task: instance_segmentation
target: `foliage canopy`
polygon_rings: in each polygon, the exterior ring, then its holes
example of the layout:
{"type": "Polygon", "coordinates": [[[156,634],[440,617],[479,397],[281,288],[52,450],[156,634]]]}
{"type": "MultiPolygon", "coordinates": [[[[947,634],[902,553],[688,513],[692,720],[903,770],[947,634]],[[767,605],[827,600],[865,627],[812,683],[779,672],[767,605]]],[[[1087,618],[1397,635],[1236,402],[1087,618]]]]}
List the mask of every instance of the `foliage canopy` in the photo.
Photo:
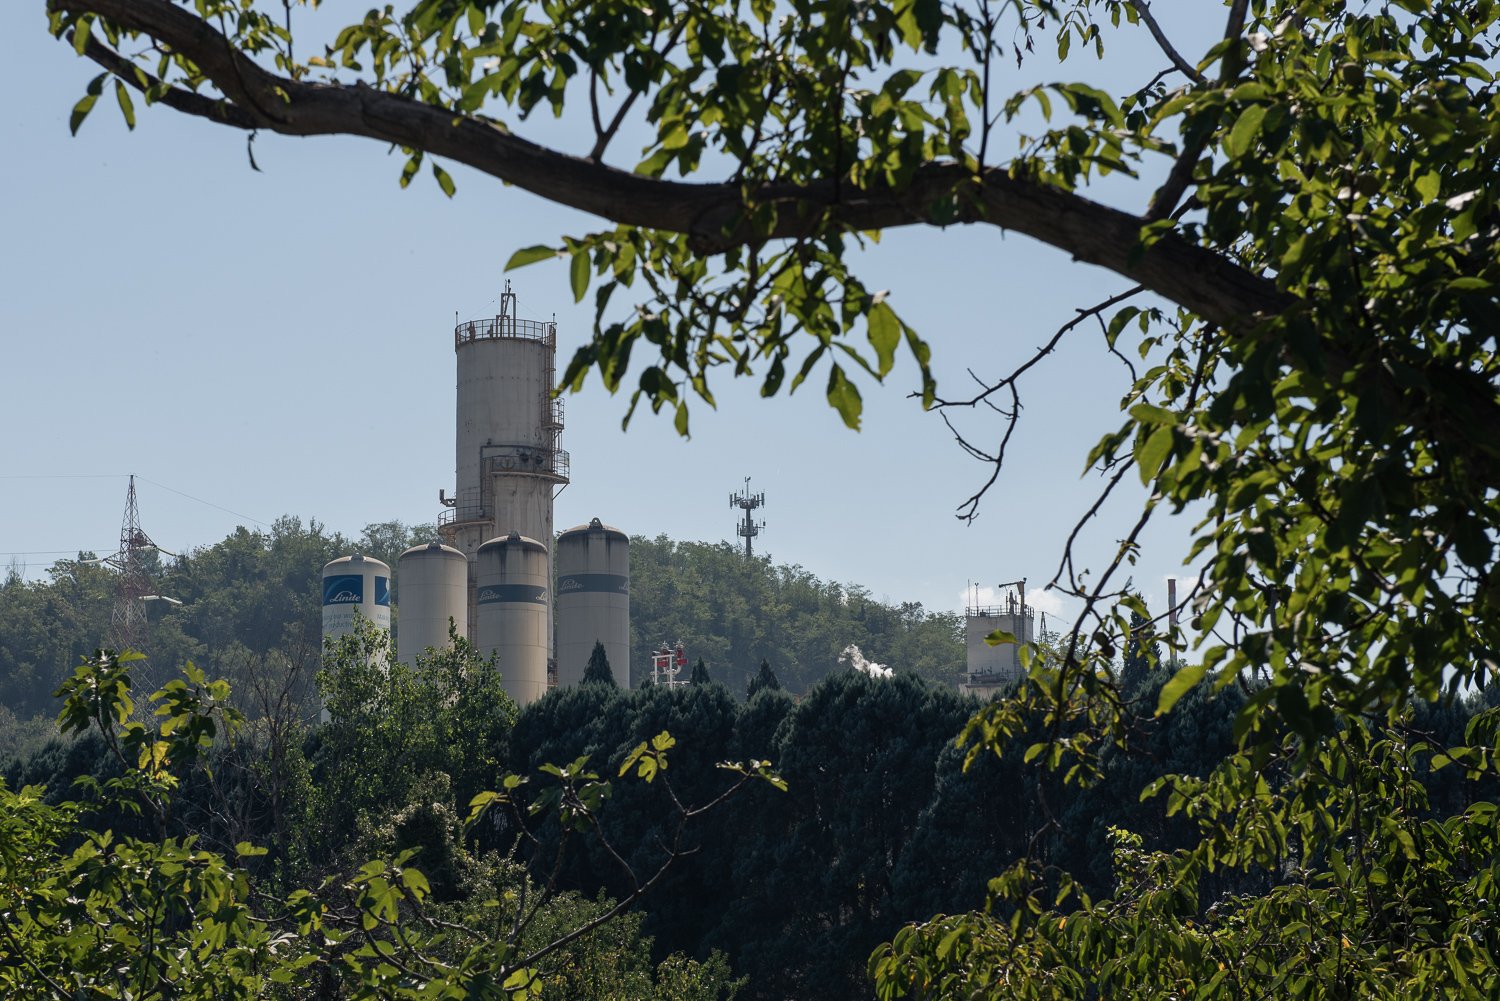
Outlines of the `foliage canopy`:
{"type": "MultiPolygon", "coordinates": [[[[1396,990],[1492,991],[1492,928],[1466,925],[1493,880],[1493,809],[1430,827],[1409,795],[1403,709],[1492,681],[1500,645],[1500,579],[1492,572],[1500,513],[1496,329],[1500,329],[1498,5],[1490,0],[1227,0],[1223,36],[1200,51],[1180,51],[1167,19],[1143,0],[823,0],[589,4],[427,0],[371,12],[316,55],[295,47],[283,4],[201,0],[190,10],[163,0],[47,0],[54,32],[105,69],[75,110],[75,128],[111,78],[128,121],[131,93],[237,129],[376,137],[408,151],[403,183],[429,158],[448,158],[610,221],[608,229],[517,253],[513,265],[564,255],[579,300],[595,285],[596,331],[563,376],[576,389],[591,371],[687,428],[690,396],[712,402],[714,371],[758,377],[766,396],[826,376],[826,398],[850,427],[860,420],[859,376],[886,377],[903,345],[918,366],[923,401],[939,408],[998,406],[1007,424],[994,447],[967,446],[999,471],[1027,372],[1062,339],[1097,322],[1107,350],[1143,358],[1121,414],[1087,458],[1110,492],[1134,474],[1150,491],[1143,511],[1104,570],[1084,576],[1068,553],[1056,581],[1083,609],[1053,656],[1036,656],[1023,688],[970,723],[975,756],[1043,722],[1029,755],[1082,779],[1097,773],[1103,750],[1127,737],[1126,695],[1109,665],[1148,611],[1119,579],[1156,511],[1194,511],[1197,582],[1185,600],[1200,651],[1158,689],[1163,713],[1201,682],[1246,690],[1234,733],[1242,753],[1172,801],[1206,825],[1197,850],[1141,859],[1123,836],[1118,911],[1127,933],[1109,937],[1114,911],[1053,919],[1070,889],[1043,903],[1033,874],[1018,869],[996,885],[1020,915],[1046,914],[1021,939],[973,914],[938,937],[899,937],[886,958],[915,955],[902,991],[970,993],[991,956],[1027,946],[1016,967],[1035,983],[1050,955],[1066,977],[1120,963],[1125,990],[1205,989],[1249,954],[1259,932],[1302,930],[1292,915],[1337,903],[1346,923],[1338,938],[1282,938],[1272,966],[1289,994],[1342,997],[1360,986],[1324,948],[1375,958],[1396,990]],[[854,273],[850,251],[889,227],[961,223],[1013,229],[1121,276],[1121,293],[1081,312],[1035,356],[968,398],[942,397],[929,377],[930,346],[854,273]],[[1220,927],[1233,943],[1222,971],[1171,909],[1213,865],[1311,866],[1310,881],[1260,898],[1220,927]],[[1161,59],[1122,93],[1067,80],[1009,89],[999,65],[1050,42],[1070,70],[1084,53],[1106,60],[1132,24],[1150,32],[1161,59]],[[529,113],[575,109],[591,121],[593,144],[579,156],[535,145],[513,131],[529,113]],[[1418,898],[1453,909],[1422,928],[1447,938],[1449,960],[1403,931],[1391,908],[1418,898]],[[650,134],[643,160],[610,165],[623,122],[635,112],[650,134]],[[1103,175],[1136,179],[1110,207],[1084,194],[1103,175]],[[1225,830],[1254,835],[1226,855],[1225,830]],[[1123,975],[1151,956],[1142,980],[1123,975]]],[[[1482,775],[1492,769],[1493,724],[1480,722],[1457,758],[1482,775]]],[[[1157,627],[1161,648],[1180,656],[1189,636],[1157,627]]]]}

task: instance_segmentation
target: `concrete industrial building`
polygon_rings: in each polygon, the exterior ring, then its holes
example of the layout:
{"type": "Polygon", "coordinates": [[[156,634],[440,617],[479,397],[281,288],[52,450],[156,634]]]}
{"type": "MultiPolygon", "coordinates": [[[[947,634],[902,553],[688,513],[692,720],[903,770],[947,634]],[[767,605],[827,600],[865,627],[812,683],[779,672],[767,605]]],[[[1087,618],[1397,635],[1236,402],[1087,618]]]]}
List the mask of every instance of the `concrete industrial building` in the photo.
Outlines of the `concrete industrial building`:
{"type": "Polygon", "coordinates": [[[987,698],[1006,690],[1025,674],[1018,644],[1009,642],[990,645],[986,640],[989,635],[996,632],[1011,634],[1022,644],[1032,643],[1034,636],[1035,609],[1025,604],[1025,580],[1001,586],[998,604],[982,605],[973,590],[965,609],[966,673],[959,687],[962,694],[987,698]]]}
{"type": "MultiPolygon", "coordinates": [[[[445,543],[463,553],[469,562],[470,622],[477,623],[477,555],[484,542],[515,532],[549,547],[554,537],[553,500],[558,489],[570,482],[569,455],[559,447],[563,421],[563,403],[550,394],[555,383],[556,323],[520,319],[516,314],[516,297],[507,284],[495,317],[456,324],[454,335],[456,362],[456,489],[451,497],[441,490],[438,497],[445,508],[439,519],[439,531],[445,543]]],[[[549,624],[552,606],[550,590],[545,601],[549,624]]]]}
{"type": "MultiPolygon", "coordinates": [[[[565,576],[559,588],[554,570],[554,496],[570,480],[569,455],[560,446],[564,407],[551,393],[556,380],[556,323],[518,318],[515,297],[507,282],[495,317],[457,323],[453,331],[456,360],[455,491],[439,490],[441,543],[415,547],[401,554],[397,567],[401,603],[397,624],[398,659],[408,664],[423,649],[448,645],[450,624],[486,657],[495,653],[506,691],[522,706],[540,698],[552,685],[577,683],[595,643],[604,643],[616,680],[629,686],[629,537],[595,519],[555,540],[565,576]],[[554,615],[554,593],[563,594],[554,615]]],[[[355,577],[352,567],[379,566],[357,593],[340,591],[332,608],[325,593],[324,639],[336,639],[353,629],[353,605],[377,626],[390,629],[390,569],[383,563],[354,555],[330,563],[324,575],[355,577]]]]}

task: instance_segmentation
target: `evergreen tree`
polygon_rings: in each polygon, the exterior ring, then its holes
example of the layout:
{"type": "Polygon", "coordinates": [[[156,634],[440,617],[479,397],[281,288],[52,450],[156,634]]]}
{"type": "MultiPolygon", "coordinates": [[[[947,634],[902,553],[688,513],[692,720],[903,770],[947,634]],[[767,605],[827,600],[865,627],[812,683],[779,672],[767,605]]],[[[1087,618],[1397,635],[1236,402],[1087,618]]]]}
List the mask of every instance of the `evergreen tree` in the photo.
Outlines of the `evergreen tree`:
{"type": "Polygon", "coordinates": [[[1121,675],[1122,686],[1127,692],[1134,691],[1161,662],[1160,647],[1155,637],[1155,631],[1151,621],[1138,612],[1132,611],[1130,626],[1122,662],[1121,675]]]}
{"type": "Polygon", "coordinates": [[[707,671],[703,658],[700,657],[694,667],[690,679],[691,684],[698,685],[709,684],[711,680],[707,671]]]}
{"type": "Polygon", "coordinates": [[[582,684],[594,683],[617,687],[605,650],[601,642],[596,641],[581,681],[582,684]]]}
{"type": "Polygon", "coordinates": [[[752,698],[759,692],[765,690],[780,690],[781,686],[775,674],[771,669],[767,660],[762,659],[758,674],[750,680],[747,690],[747,698],[752,698]]]}
{"type": "Polygon", "coordinates": [[[848,670],[830,675],[808,692],[778,727],[771,758],[788,784],[787,793],[770,800],[768,813],[756,820],[764,835],[737,845],[740,855],[731,871],[734,928],[717,929],[736,969],[751,973],[753,994],[760,999],[792,997],[852,998],[867,997],[864,958],[904,922],[928,916],[902,909],[891,878],[935,790],[940,750],[960,733],[973,704],[952,691],[903,672],[885,680],[848,670]]]}

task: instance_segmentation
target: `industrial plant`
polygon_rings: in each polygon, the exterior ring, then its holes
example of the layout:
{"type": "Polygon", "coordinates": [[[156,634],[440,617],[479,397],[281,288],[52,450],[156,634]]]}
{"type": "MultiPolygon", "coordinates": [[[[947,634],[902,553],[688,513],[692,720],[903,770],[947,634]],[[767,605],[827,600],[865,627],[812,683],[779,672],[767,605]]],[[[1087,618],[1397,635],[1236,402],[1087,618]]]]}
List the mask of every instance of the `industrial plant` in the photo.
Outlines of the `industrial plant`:
{"type": "MultiPolygon", "coordinates": [[[[495,317],[455,323],[456,401],[455,490],[440,489],[439,541],[406,550],[397,560],[400,600],[396,656],[406,664],[428,647],[447,647],[451,631],[470,640],[484,657],[496,656],[507,692],[521,707],[537,700],[551,687],[578,683],[595,643],[602,643],[617,681],[629,688],[629,536],[597,519],[554,536],[554,497],[570,480],[569,454],[560,447],[563,403],[555,396],[556,323],[518,318],[515,296],[507,283],[495,317]]],[[[356,614],[376,629],[391,629],[391,568],[377,559],[354,555],[331,561],[323,569],[323,637],[336,640],[354,630],[356,614]]]]}
{"type": "Polygon", "coordinates": [[[1021,657],[1021,647],[1035,641],[1035,608],[1026,605],[1026,579],[997,586],[997,600],[992,604],[980,601],[978,587],[971,587],[965,610],[966,673],[959,687],[961,693],[987,699],[1006,690],[1026,673],[1021,657]],[[997,632],[1010,635],[1016,642],[988,643],[987,637],[997,632]]]}
{"type": "MultiPolygon", "coordinates": [[[[494,317],[455,323],[456,397],[454,490],[439,489],[438,541],[405,550],[396,563],[400,600],[395,657],[408,665],[427,648],[446,648],[452,634],[467,638],[483,657],[496,656],[505,689],[521,707],[536,701],[551,688],[579,683],[596,642],[602,644],[616,680],[630,687],[630,560],[628,535],[598,520],[554,534],[554,497],[571,479],[569,455],[561,446],[563,403],[554,396],[557,324],[518,317],[516,297],[507,284],[494,317]]],[[[1024,580],[1000,586],[998,604],[981,604],[976,591],[966,610],[967,668],[960,691],[986,698],[999,692],[1025,674],[1018,647],[1033,641],[1035,610],[1026,605],[1024,580]],[[990,645],[985,638],[998,631],[1019,641],[990,645]]],[[[354,631],[357,617],[375,629],[392,629],[392,567],[370,556],[350,555],[332,561],[323,568],[323,638],[335,640],[354,631]]],[[[766,495],[751,492],[748,481],[729,501],[744,516],[737,528],[747,558],[753,557],[753,540],[765,525],[753,517],[766,495]]],[[[649,675],[656,684],[677,685],[687,661],[680,645],[656,651],[649,675]]]]}

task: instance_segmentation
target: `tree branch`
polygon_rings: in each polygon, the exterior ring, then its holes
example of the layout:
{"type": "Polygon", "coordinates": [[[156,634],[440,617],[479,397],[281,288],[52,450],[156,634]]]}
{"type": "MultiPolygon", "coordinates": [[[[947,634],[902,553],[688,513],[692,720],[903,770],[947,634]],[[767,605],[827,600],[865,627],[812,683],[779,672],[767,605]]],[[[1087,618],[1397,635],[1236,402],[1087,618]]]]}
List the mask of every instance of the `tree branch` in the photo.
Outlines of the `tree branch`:
{"type": "Polygon", "coordinates": [[[1195,66],[1187,61],[1169,41],[1151,11],[1149,0],[1135,0],[1133,6],[1162,50],[1177,68],[1196,83],[1204,83],[1204,78],[1195,66]]]}
{"type": "MultiPolygon", "coordinates": [[[[1292,302],[1270,282],[1213,251],[1170,234],[1141,250],[1139,218],[1072,193],[1009,175],[1003,167],[977,172],[953,162],[925,163],[905,187],[839,188],[832,179],[759,185],[748,192],[736,182],[688,183],[644,176],[560,152],[515,136],[500,124],[366,86],[304,82],[270,72],[245,55],[212,26],[169,0],[48,0],[51,11],[93,13],[151,37],[190,60],[233,106],[232,112],[216,101],[174,98],[175,109],[239,128],[256,128],[294,136],[355,135],[422,150],[464,164],[554,202],[624,224],[688,234],[698,253],[714,254],[747,244],[807,235],[831,223],[860,231],[939,222],[944,212],[956,212],[955,222],[985,223],[1031,236],[1071,254],[1075,259],[1114,270],[1221,326],[1244,326],[1255,317],[1279,313],[1292,302]],[[753,225],[745,219],[751,205],[769,205],[779,209],[769,229],[753,225]]],[[[129,82],[137,74],[133,63],[106,49],[96,61],[129,82]]]]}
{"type": "MultiPolygon", "coordinates": [[[[496,122],[358,84],[311,83],[272,73],[237,49],[225,35],[172,0],[48,0],[49,11],[99,15],[188,59],[228,102],[189,98],[187,91],[169,91],[164,101],[176,109],[225,124],[300,136],[345,134],[368,137],[454,160],[556,203],[626,225],[686,234],[695,253],[709,255],[769,241],[812,236],[833,229],[868,231],[915,225],[982,223],[1019,232],[1129,279],[1234,335],[1282,339],[1285,331],[1258,321],[1319,307],[1290,295],[1220,252],[1171,231],[1143,246],[1142,218],[1056,187],[1010,175],[1005,168],[973,169],[951,161],[922,163],[904,185],[839,186],[830,178],[744,187],[734,181],[687,183],[640,175],[547,148],[514,135],[496,122]],[[769,225],[750,221],[751,209],[774,209],[769,225]]],[[[1435,360],[1419,366],[1429,401],[1415,404],[1389,371],[1361,361],[1362,345],[1347,339],[1341,344],[1326,336],[1287,364],[1322,367],[1321,377],[1337,382],[1353,371],[1357,389],[1386,405],[1397,418],[1422,425],[1435,439],[1461,443],[1462,459],[1473,462],[1477,481],[1500,488],[1500,449],[1484,429],[1500,425],[1500,402],[1488,377],[1435,360]]],[[[84,51],[121,79],[141,85],[138,66],[92,42],[84,51]]],[[[1246,0],[1235,0],[1229,17],[1232,28],[1242,29],[1246,0]]]]}
{"type": "MultiPolygon", "coordinates": [[[[239,108],[224,100],[213,99],[183,88],[168,87],[157,98],[158,102],[178,111],[244,130],[252,130],[256,127],[253,119],[239,108]]],[[[111,49],[91,34],[86,42],[84,54],[89,58],[127,84],[144,93],[151,87],[159,86],[162,82],[135,63],[111,49]]]]}
{"type": "MultiPolygon", "coordinates": [[[[1197,135],[1188,137],[1182,152],[1175,160],[1167,179],[1154,195],[1144,218],[1148,223],[1165,218],[1172,214],[1191,180],[1192,173],[1207,145],[1211,129],[1200,125],[1197,135]]],[[[1237,37],[1244,29],[1248,0],[1235,0],[1229,13],[1223,37],[1227,40],[1237,37]]],[[[1238,64],[1227,51],[1221,61],[1219,85],[1224,86],[1230,82],[1237,70],[1238,64]]],[[[1196,76],[1197,83],[1205,82],[1201,76],[1196,76]]],[[[1148,16],[1141,4],[1143,16],[1148,16]]]]}

